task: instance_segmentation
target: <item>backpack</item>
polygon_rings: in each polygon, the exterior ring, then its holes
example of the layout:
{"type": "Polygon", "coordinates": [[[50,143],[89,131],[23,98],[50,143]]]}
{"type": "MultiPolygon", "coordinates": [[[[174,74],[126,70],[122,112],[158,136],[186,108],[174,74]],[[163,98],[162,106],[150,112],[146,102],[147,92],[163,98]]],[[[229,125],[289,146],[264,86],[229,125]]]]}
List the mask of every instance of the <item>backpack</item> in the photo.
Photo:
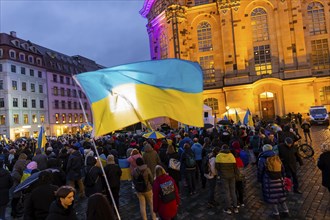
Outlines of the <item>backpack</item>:
{"type": "Polygon", "coordinates": [[[196,162],[195,159],[194,154],[188,153],[186,153],[186,157],[185,164],[187,168],[194,168],[196,166],[196,162]]]}
{"type": "Polygon", "coordinates": [[[266,158],[265,167],[266,165],[266,170],[270,179],[278,179],[282,177],[281,171],[282,169],[282,163],[280,157],[276,155],[269,157],[266,158]]]}
{"type": "Polygon", "coordinates": [[[136,168],[136,173],[137,171],[138,176],[133,176],[133,183],[137,192],[146,192],[147,186],[147,185],[144,178],[143,174],[144,173],[140,171],[140,170],[136,168]]]}
{"type": "Polygon", "coordinates": [[[175,188],[174,184],[172,180],[169,180],[165,182],[161,184],[160,183],[160,187],[159,196],[160,198],[163,203],[168,203],[176,199],[175,188]]]}

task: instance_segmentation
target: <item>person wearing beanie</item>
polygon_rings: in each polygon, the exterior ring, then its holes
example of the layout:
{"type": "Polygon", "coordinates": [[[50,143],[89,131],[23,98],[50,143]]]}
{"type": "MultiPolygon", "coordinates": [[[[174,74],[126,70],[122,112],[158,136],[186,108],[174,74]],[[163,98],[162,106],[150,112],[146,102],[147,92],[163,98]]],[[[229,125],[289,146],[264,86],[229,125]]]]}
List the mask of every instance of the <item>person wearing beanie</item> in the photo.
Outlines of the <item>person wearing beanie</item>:
{"type": "Polygon", "coordinates": [[[148,167],[150,170],[154,171],[156,166],[156,165],[160,165],[161,163],[158,153],[153,148],[150,144],[146,144],[144,148],[145,153],[144,153],[142,157],[145,163],[148,167]]]}
{"type": "Polygon", "coordinates": [[[227,144],[223,144],[225,145],[222,145],[220,153],[216,155],[216,168],[218,171],[223,185],[223,189],[225,193],[225,208],[223,211],[228,214],[232,214],[231,206],[232,207],[233,205],[233,210],[234,214],[239,212],[237,205],[237,200],[235,184],[236,184],[236,175],[235,175],[238,171],[237,172],[236,160],[233,154],[231,153],[230,148],[227,144]]]}
{"type": "Polygon", "coordinates": [[[150,212],[151,212],[152,220],[157,220],[156,215],[153,211],[153,196],[152,189],[153,181],[153,176],[151,171],[144,162],[142,158],[137,158],[136,161],[137,166],[134,170],[133,173],[133,177],[134,179],[138,179],[139,175],[142,175],[145,183],[146,185],[146,189],[142,192],[137,191],[136,194],[139,200],[141,216],[143,220],[147,220],[146,207],[146,203],[148,203],[150,212]]]}
{"type": "Polygon", "coordinates": [[[277,158],[280,163],[280,160],[273,150],[272,145],[268,144],[264,144],[262,148],[263,152],[260,154],[258,164],[258,180],[262,185],[262,190],[264,201],[269,204],[273,205],[273,211],[272,216],[276,219],[280,218],[279,206],[281,206],[283,210],[283,216],[289,217],[289,211],[286,202],[287,194],[285,188],[284,179],[285,173],[283,164],[281,162],[281,171],[275,173],[268,170],[267,163],[271,163],[269,158],[277,158]]]}
{"type": "Polygon", "coordinates": [[[297,161],[302,167],[303,163],[302,160],[297,151],[297,147],[294,147],[294,142],[292,138],[289,137],[285,138],[284,143],[279,144],[278,148],[279,152],[279,156],[281,159],[284,166],[285,170],[286,177],[291,178],[294,186],[294,192],[298,194],[302,194],[302,193],[299,189],[299,184],[297,174],[297,161]]]}
{"type": "MultiPolygon", "coordinates": [[[[110,187],[110,189],[114,198],[117,208],[119,208],[119,199],[120,183],[120,179],[122,175],[122,171],[118,164],[115,163],[115,158],[114,156],[110,154],[107,158],[107,164],[104,168],[104,171],[110,187]]],[[[109,202],[112,203],[111,200],[111,199],[109,196],[109,191],[107,194],[109,202]]]]}

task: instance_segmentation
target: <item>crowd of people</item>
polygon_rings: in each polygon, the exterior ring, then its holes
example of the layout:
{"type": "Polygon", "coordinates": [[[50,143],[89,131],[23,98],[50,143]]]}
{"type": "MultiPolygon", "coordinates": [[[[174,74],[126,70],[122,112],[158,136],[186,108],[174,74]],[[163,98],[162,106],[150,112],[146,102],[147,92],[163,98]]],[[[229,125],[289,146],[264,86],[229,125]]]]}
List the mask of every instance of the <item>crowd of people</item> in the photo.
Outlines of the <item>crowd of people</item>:
{"type": "MultiPolygon", "coordinates": [[[[140,214],[143,220],[147,219],[147,206],[153,220],[158,218],[164,220],[176,219],[180,203],[180,195],[193,196],[200,187],[208,191],[208,208],[212,209],[221,203],[214,197],[218,178],[220,180],[224,194],[224,207],[223,212],[229,215],[239,213],[239,209],[245,206],[245,171],[247,166],[254,166],[260,183],[265,202],[272,205],[273,217],[290,216],[289,210],[285,201],[292,185],[294,193],[301,194],[299,186],[300,181],[297,176],[298,164],[304,165],[294,145],[301,137],[295,123],[266,124],[256,120],[254,126],[236,125],[220,125],[211,130],[193,128],[174,130],[165,130],[166,138],[154,140],[145,138],[137,134],[121,134],[107,135],[96,140],[79,135],[68,135],[49,140],[43,149],[36,148],[35,141],[25,140],[0,144],[0,219],[5,219],[6,206],[10,203],[13,218],[22,216],[26,219],[77,219],[73,204],[75,199],[88,199],[86,219],[116,219],[120,205],[119,201],[122,170],[119,165],[119,160],[126,159],[129,164],[130,173],[132,177],[132,187],[135,191],[140,207],[140,214]],[[37,181],[19,191],[17,187],[32,175],[38,175],[37,181]]],[[[330,144],[325,143],[321,147],[323,152],[318,162],[318,166],[322,171],[323,185],[330,190],[330,144]]],[[[302,120],[301,125],[306,139],[310,138],[310,126],[305,126],[307,121],[302,120]]]]}

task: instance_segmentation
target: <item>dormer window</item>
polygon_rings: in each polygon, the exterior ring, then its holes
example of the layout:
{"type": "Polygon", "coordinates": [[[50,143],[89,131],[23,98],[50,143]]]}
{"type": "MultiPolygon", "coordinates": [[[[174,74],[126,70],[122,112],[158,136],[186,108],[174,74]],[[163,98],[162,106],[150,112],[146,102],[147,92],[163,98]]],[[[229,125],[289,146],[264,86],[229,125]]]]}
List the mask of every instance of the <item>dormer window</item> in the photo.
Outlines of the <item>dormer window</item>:
{"type": "Polygon", "coordinates": [[[36,48],[33,46],[31,46],[30,49],[32,52],[37,52],[36,48]]]}
{"type": "Polygon", "coordinates": [[[9,50],[9,55],[11,59],[16,59],[16,52],[13,50],[9,50]]]}
{"type": "Polygon", "coordinates": [[[42,64],[41,58],[38,58],[36,59],[37,65],[41,66],[42,64]]]}
{"type": "Polygon", "coordinates": [[[25,62],[25,54],[23,53],[19,53],[19,60],[25,62]]]}
{"type": "Polygon", "coordinates": [[[34,57],[31,55],[29,55],[28,58],[28,62],[32,64],[34,63],[34,57]]]}

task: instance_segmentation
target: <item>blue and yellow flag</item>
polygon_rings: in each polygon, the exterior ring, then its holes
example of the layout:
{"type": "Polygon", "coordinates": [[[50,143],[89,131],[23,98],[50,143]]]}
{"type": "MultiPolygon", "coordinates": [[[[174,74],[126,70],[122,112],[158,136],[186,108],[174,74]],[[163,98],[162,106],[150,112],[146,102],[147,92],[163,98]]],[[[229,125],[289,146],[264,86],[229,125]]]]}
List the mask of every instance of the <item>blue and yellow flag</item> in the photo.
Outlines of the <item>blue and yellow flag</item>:
{"type": "Polygon", "coordinates": [[[251,113],[249,109],[248,108],[244,117],[243,122],[245,125],[252,126],[252,117],[251,113]]]}
{"type": "Polygon", "coordinates": [[[203,102],[202,98],[203,86],[203,75],[199,64],[188,61],[175,59],[167,59],[165,60],[158,60],[141,62],[123,65],[91,72],[79,74],[74,76],[75,80],[84,91],[90,102],[93,113],[93,128],[94,136],[100,136],[136,123],[159,117],[169,117],[182,123],[193,126],[199,127],[203,127],[203,102]]]}
{"type": "Polygon", "coordinates": [[[1,135],[0,137],[2,138],[0,140],[4,141],[5,144],[8,144],[9,142],[7,138],[6,139],[5,135],[1,135]]]}
{"type": "Polygon", "coordinates": [[[241,125],[241,120],[236,109],[235,109],[236,123],[236,124],[241,125]]]}
{"type": "Polygon", "coordinates": [[[41,126],[40,129],[37,142],[38,146],[39,149],[40,147],[40,149],[45,147],[46,142],[47,142],[45,134],[44,126],[41,126]]]}

